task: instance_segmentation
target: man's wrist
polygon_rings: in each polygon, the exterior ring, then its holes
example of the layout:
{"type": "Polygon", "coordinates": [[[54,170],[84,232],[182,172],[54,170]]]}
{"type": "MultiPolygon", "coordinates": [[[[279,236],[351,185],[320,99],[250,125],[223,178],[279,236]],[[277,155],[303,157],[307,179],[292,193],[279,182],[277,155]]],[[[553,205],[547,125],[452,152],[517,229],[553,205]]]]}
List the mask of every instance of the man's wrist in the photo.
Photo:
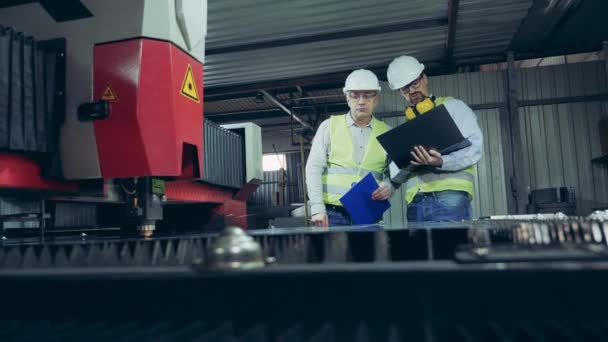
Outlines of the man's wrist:
{"type": "Polygon", "coordinates": [[[326,213],[326,209],[324,203],[319,203],[321,204],[315,204],[311,205],[311,216],[322,213],[326,213]]]}

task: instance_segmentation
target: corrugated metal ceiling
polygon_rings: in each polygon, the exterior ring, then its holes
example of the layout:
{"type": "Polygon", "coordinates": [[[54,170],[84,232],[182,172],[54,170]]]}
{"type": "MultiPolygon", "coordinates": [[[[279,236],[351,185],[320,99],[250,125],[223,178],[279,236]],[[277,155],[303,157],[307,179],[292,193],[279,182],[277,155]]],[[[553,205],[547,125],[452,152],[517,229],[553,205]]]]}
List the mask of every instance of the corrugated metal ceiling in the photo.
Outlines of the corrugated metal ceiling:
{"type": "MultiPolygon", "coordinates": [[[[246,0],[227,1],[209,0],[207,51],[205,74],[205,86],[209,88],[287,79],[347,71],[357,68],[385,67],[391,59],[401,54],[411,54],[426,62],[442,60],[445,56],[445,47],[447,34],[448,0],[373,1],[355,0],[350,1],[328,0],[289,1],[263,0],[252,3],[246,0]],[[389,31],[390,25],[425,22],[434,20],[414,29],[389,31]],[[255,45],[271,43],[276,46],[255,45]],[[363,30],[351,35],[352,30],[363,30]],[[332,33],[338,36],[332,40],[332,33]]],[[[497,1],[493,0],[460,0],[456,30],[456,36],[454,53],[458,57],[503,53],[534,0],[497,1]]]]}
{"type": "MultiPolygon", "coordinates": [[[[446,66],[449,6],[450,0],[367,1],[309,0],[262,0],[251,3],[245,0],[224,1],[209,0],[207,51],[205,70],[205,112],[211,116],[218,113],[265,112],[279,109],[268,102],[256,103],[254,95],[262,81],[268,91],[282,87],[276,96],[286,106],[341,103],[343,99],[326,96],[340,94],[339,87],[348,72],[358,68],[373,69],[380,79],[385,79],[386,66],[395,57],[402,54],[415,55],[431,69],[446,66]],[[296,85],[305,86],[305,97],[321,96],[307,101],[293,101],[288,92],[297,92],[296,85]],[[325,89],[329,85],[335,89],[314,91],[320,84],[325,89]],[[312,79],[311,83],[297,83],[312,79]]],[[[534,49],[536,33],[523,23],[533,21],[540,25],[555,19],[555,14],[542,15],[542,11],[549,1],[537,0],[459,0],[453,47],[453,57],[456,62],[479,63],[486,56],[504,56],[507,50],[526,47],[534,49]]],[[[608,2],[603,0],[582,0],[580,10],[567,17],[551,36],[557,47],[562,47],[581,23],[581,16],[587,14],[591,32],[595,41],[604,36],[607,29],[597,29],[598,22],[604,22],[600,15],[589,17],[589,11],[596,11],[608,2]]],[[[576,49],[576,43],[569,44],[571,49],[576,49]]]]}
{"type": "Polygon", "coordinates": [[[506,51],[521,22],[526,15],[533,2],[532,0],[516,0],[506,1],[484,0],[460,0],[456,32],[454,55],[458,57],[480,56],[501,53],[506,51]]]}
{"type": "Polygon", "coordinates": [[[426,29],[336,40],[332,40],[264,49],[207,56],[205,70],[205,85],[209,87],[252,83],[270,80],[293,78],[388,64],[392,58],[405,53],[414,54],[424,60],[434,60],[442,56],[444,49],[444,42],[446,31],[445,27],[426,29]]]}
{"type": "Polygon", "coordinates": [[[272,0],[260,0],[253,2],[246,0],[208,0],[208,25],[207,48],[214,48],[313,35],[356,29],[363,29],[384,25],[447,17],[447,0],[374,1],[364,0],[300,0],[296,1],[272,0]]]}

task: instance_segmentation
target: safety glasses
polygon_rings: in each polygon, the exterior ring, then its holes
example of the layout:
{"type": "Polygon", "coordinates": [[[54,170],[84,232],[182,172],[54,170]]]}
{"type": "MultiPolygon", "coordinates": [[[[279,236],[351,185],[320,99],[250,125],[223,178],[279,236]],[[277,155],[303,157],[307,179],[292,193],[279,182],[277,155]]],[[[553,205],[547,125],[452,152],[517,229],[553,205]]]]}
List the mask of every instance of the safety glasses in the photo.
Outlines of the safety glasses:
{"type": "Polygon", "coordinates": [[[400,92],[405,95],[409,93],[411,87],[418,87],[423,76],[423,74],[421,74],[418,78],[406,85],[399,89],[400,92]]]}

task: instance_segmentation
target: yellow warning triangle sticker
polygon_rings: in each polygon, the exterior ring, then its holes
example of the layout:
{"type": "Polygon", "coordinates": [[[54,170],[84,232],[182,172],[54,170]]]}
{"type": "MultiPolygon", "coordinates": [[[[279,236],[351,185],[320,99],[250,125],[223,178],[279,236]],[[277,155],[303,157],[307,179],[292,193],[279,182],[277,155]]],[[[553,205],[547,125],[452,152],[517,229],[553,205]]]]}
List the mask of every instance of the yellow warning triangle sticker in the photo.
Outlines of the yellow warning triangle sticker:
{"type": "Polygon", "coordinates": [[[198,103],[200,102],[198,93],[192,69],[189,63],[188,66],[181,89],[181,94],[190,99],[198,103]]]}
{"type": "Polygon", "coordinates": [[[113,89],[109,83],[108,83],[101,98],[103,100],[114,102],[112,101],[118,101],[118,98],[115,91],[113,89]]]}

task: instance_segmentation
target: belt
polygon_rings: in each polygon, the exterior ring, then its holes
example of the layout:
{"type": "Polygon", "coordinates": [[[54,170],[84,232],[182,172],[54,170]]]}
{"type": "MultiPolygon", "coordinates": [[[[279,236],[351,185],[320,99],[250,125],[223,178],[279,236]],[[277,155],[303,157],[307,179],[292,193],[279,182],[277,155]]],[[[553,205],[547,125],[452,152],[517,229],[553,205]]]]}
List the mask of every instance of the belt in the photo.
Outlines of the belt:
{"type": "Polygon", "coordinates": [[[426,192],[418,192],[414,197],[412,200],[413,203],[417,203],[421,201],[425,198],[432,197],[436,199],[437,199],[437,195],[443,193],[451,193],[449,192],[456,193],[461,193],[468,194],[464,191],[450,190],[442,190],[444,191],[426,192]]]}
{"type": "Polygon", "coordinates": [[[349,216],[351,216],[350,215],[346,209],[342,206],[340,206],[329,204],[326,203],[325,205],[326,209],[340,212],[349,216]]]}

